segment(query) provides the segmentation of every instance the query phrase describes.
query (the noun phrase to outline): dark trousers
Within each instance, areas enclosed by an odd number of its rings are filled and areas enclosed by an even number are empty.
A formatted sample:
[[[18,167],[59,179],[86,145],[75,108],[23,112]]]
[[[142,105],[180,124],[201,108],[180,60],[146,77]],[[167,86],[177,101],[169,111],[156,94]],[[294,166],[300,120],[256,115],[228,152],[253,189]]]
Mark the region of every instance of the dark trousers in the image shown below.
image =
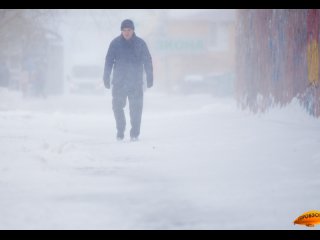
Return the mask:
[[[114,85],[112,89],[112,105],[118,133],[123,134],[125,130],[126,126],[126,120],[125,116],[124,109],[126,105],[127,97],[129,102],[130,120],[131,124],[130,137],[138,137],[140,133],[141,118],[142,114],[143,104],[143,87],[139,86],[129,87],[124,85],[118,86],[120,85]]]

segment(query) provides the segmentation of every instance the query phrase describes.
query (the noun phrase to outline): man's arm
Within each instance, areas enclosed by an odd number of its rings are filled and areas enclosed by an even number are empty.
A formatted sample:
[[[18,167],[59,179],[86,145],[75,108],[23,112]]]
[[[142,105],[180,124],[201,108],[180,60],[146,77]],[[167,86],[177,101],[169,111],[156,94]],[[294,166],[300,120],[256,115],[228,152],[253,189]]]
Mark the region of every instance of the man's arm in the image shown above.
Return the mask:
[[[111,43],[108,50],[105,60],[104,74],[103,78],[104,84],[107,89],[110,89],[110,77],[115,60],[115,49],[114,44],[112,41]]]
[[[144,68],[146,72],[147,83],[147,87],[150,88],[153,86],[153,69],[152,58],[148,48],[145,42],[143,44],[143,60]]]

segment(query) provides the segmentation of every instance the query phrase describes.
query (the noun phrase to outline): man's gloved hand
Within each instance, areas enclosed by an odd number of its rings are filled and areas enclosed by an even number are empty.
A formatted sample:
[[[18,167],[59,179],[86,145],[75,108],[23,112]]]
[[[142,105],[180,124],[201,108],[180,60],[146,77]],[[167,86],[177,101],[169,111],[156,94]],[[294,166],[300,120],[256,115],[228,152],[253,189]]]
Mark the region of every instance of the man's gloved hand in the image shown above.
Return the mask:
[[[110,80],[111,79],[107,78],[102,79],[104,80],[104,84],[105,88],[110,89]]]
[[[147,88],[151,88],[153,85],[153,81],[147,81]]]

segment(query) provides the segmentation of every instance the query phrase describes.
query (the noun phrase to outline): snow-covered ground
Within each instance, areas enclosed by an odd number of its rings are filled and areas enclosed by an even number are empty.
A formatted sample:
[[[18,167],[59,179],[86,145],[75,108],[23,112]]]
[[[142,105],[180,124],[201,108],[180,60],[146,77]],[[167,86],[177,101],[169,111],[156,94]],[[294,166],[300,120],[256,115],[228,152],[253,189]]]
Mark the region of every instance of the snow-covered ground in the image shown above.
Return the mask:
[[[305,226],[293,225],[293,220],[305,211],[320,208],[320,134],[320,120],[311,117],[295,102],[284,108],[275,108],[264,114],[255,115],[247,111],[240,110],[233,99],[221,99],[203,95],[192,95],[188,96],[161,94],[151,90],[146,93],[140,142],[129,142],[128,135],[123,143],[115,141],[115,124],[111,108],[111,97],[109,92],[102,96],[80,96],[49,97],[45,100],[33,99],[23,100],[19,94],[1,91],[0,99],[0,229],[305,229]]]

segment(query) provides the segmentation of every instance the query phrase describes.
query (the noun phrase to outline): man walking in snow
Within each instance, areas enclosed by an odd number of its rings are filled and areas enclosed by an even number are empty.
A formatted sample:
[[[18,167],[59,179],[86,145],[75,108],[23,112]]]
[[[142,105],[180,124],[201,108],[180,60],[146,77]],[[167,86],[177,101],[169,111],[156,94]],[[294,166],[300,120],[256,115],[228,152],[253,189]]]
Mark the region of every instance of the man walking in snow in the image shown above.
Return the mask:
[[[126,126],[126,121],[124,109],[128,97],[129,104],[131,128],[130,133],[131,140],[134,141],[138,140],[140,132],[141,119],[143,106],[143,69],[146,71],[147,88],[151,88],[153,85],[153,69],[151,56],[147,46],[144,40],[136,36],[134,29],[134,24],[132,20],[127,19],[121,22],[121,35],[117,37],[111,42],[106,56],[103,80],[106,88],[109,89],[112,83],[112,106],[116,122],[117,134],[117,140],[123,140]],[[112,71],[112,81],[109,79]]]

